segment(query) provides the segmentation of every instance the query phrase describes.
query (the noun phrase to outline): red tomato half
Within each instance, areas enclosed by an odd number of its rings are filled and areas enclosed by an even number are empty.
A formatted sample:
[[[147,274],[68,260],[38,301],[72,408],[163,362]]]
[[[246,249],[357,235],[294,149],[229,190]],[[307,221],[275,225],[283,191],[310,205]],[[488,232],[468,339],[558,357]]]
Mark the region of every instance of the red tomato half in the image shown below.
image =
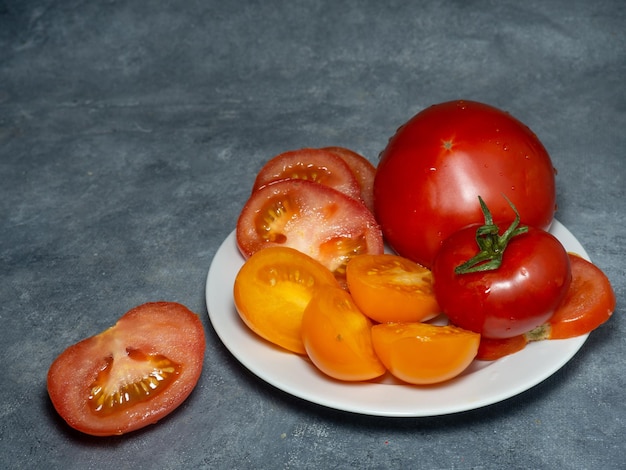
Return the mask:
[[[267,162],[258,173],[253,188],[253,192],[266,184],[285,179],[298,179],[311,181],[331,187],[355,199],[360,199],[360,186],[349,165],[337,154],[329,150],[309,148],[304,148],[285,152],[276,156]]]
[[[69,347],[53,362],[48,372],[47,383],[48,392],[55,409],[70,426],[85,433],[98,436],[123,434],[157,422],[176,408],[186,399],[196,385],[202,370],[205,346],[205,339],[203,326],[198,316],[179,303],[159,302],[141,305],[124,314],[113,327]]]
[[[510,206],[502,196],[506,196],[518,209],[523,224],[544,228],[549,226],[553,218],[556,203],[555,172],[550,157],[536,135],[526,126],[507,113],[487,105],[470,101],[453,101],[432,106],[419,113],[398,129],[381,155],[374,184],[374,201],[375,213],[388,243],[399,254],[430,268],[441,243],[454,232],[468,225],[483,220],[477,198],[480,194],[492,211],[494,220],[503,220],[510,212]]]
[[[381,254],[383,250],[382,234],[372,214],[364,204],[329,187],[308,181],[295,179],[280,181],[261,187],[252,194],[242,210],[237,225],[237,240],[240,251],[247,258],[260,249],[270,246],[285,246],[294,248],[312,257],[328,268],[340,279],[345,278],[345,267],[350,258],[361,253]]]
[[[435,260],[433,270],[435,295],[442,310],[454,325],[479,333],[488,338],[507,338],[525,333],[542,324],[550,318],[565,296],[572,280],[568,254],[557,238],[542,230],[529,227],[528,232],[513,237],[506,246],[500,268],[490,271],[456,274],[454,269],[476,255],[479,251],[475,236],[477,225],[462,229],[445,240]]]

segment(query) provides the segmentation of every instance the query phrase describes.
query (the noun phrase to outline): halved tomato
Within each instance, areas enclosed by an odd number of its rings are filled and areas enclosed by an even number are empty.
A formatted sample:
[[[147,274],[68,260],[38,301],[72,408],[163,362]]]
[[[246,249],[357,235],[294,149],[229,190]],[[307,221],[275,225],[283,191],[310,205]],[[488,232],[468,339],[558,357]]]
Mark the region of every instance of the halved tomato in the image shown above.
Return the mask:
[[[94,336],[68,347],[51,365],[47,377],[47,388],[53,405],[62,418],[72,427],[82,432],[97,436],[118,435],[155,423],[175,409],[189,396],[199,379],[203,364],[205,345],[205,338],[203,326],[198,316],[181,304],[169,302],[154,302],[135,307],[120,318],[114,326]]]
[[[434,317],[441,312],[434,294],[432,274],[430,270],[405,258],[391,254],[370,255],[366,254],[353,257],[349,262],[346,269],[346,277],[348,288],[360,310],[370,318],[378,322],[417,322],[426,320]]]
[[[236,276],[234,284],[234,302],[240,317],[249,328],[264,339],[287,350],[300,354],[306,354],[302,341],[301,332],[302,317],[305,309],[316,291],[323,285],[329,285],[339,288],[339,284],[331,272],[314,259],[297,250],[287,247],[274,246],[258,251],[246,261]]]
[[[355,199],[360,199],[360,186],[355,176],[346,162],[335,153],[328,150],[312,148],[304,148],[285,152],[274,157],[265,164],[258,173],[253,186],[253,192],[261,187],[273,182],[286,179],[300,179],[315,182],[335,189]]]
[[[370,211],[374,212],[374,204],[373,189],[376,172],[375,166],[363,156],[347,148],[334,146],[335,147],[325,147],[323,150],[331,151],[340,157],[347,163],[355,177],[359,185],[361,199]]]
[[[323,287],[313,297],[304,312],[302,323],[302,338],[307,353],[312,362],[323,372],[333,378],[346,381],[360,381],[373,379],[384,374],[387,371],[374,352],[371,337],[372,321],[359,310],[349,293],[339,287]]]
[[[476,356],[479,345],[480,335],[476,333],[453,326],[439,326],[426,323],[386,323],[377,325],[372,328],[372,339],[375,352],[392,375],[399,379],[412,384],[424,385],[442,382],[456,377],[468,367]]]
[[[238,247],[246,258],[263,248],[274,246],[286,246],[297,249],[317,260],[329,269],[340,279],[345,278],[345,266],[350,258],[358,254],[367,253],[379,254],[383,252],[382,233],[372,213],[360,202],[326,186],[309,181],[293,179],[274,182],[258,189],[250,196],[239,217],[236,230]]]

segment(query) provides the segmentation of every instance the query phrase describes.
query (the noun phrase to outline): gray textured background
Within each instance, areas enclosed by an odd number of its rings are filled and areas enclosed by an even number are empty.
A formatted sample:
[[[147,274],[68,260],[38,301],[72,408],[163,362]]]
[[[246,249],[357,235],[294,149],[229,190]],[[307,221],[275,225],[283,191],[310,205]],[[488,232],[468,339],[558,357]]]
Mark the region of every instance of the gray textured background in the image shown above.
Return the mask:
[[[0,0],[0,468],[352,468],[623,468],[626,421],[624,305],[624,243],[626,128],[626,10],[624,1],[268,1],[103,1]],[[221,344],[208,320],[204,298],[205,278],[214,253],[233,227],[258,169],[270,157],[285,150],[307,146],[342,145],[361,152],[373,162],[400,123],[430,104],[457,98],[475,99],[506,109],[530,126],[545,144],[558,170],[558,219],[568,227],[612,280],[618,297],[618,309],[611,321],[593,334],[578,355],[560,371],[537,387],[502,403],[457,415],[419,419],[385,419],[347,414],[307,403],[274,389],[244,369]],[[95,439],[73,432],[57,417],[46,396],[45,377],[50,363],[67,345],[105,329],[132,306],[158,298],[182,302],[200,314],[208,332],[205,369],[195,392],[179,410],[158,425],[121,438]]]

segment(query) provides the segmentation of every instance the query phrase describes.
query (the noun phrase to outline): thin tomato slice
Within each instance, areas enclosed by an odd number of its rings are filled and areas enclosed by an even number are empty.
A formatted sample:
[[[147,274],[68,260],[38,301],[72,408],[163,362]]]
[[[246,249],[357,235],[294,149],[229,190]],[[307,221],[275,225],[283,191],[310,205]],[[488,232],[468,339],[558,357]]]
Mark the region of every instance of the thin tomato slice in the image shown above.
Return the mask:
[[[373,213],[374,209],[373,196],[373,188],[376,171],[376,167],[363,156],[349,149],[342,147],[335,146],[333,147],[325,147],[323,150],[331,151],[340,157],[348,164],[358,183],[360,188],[360,195],[362,200],[369,210]]]
[[[616,298],[610,282],[605,273],[592,263],[577,255],[570,253],[569,255],[572,274],[572,282],[564,299],[548,322],[527,334],[528,340],[555,339],[565,339],[589,333],[604,323],[611,317],[616,305]]]
[[[203,325],[197,315],[180,304],[169,302],[156,302],[141,305],[124,314],[115,325],[99,334],[76,343],[63,351],[50,367],[47,378],[47,388],[53,405],[62,418],[72,427],[87,434],[102,436],[123,434],[156,422],[175,409],[189,396],[199,379],[203,365],[205,342]]]
[[[261,187],[273,182],[286,179],[298,179],[310,181],[331,187],[355,199],[360,200],[360,186],[355,176],[346,162],[336,154],[328,150],[312,148],[303,148],[282,153],[269,160],[258,173],[253,188],[253,192]]]
[[[384,374],[386,370],[375,354],[371,339],[372,321],[360,311],[353,301],[349,293],[339,287],[324,287],[317,292],[305,309],[302,322],[302,338],[307,353],[313,364],[326,374],[336,379],[346,381],[363,381],[373,379]]]
[[[405,258],[391,254],[370,255],[366,254],[353,257],[349,262],[346,269],[346,277],[348,288],[353,297],[355,302],[366,315],[377,322],[417,322],[426,320],[434,317],[441,312],[434,294],[432,274],[430,270]]]
[[[237,240],[240,251],[246,258],[263,248],[274,246],[285,246],[297,249],[317,260],[329,269],[340,279],[345,278],[345,266],[350,258],[358,254],[369,253],[377,254],[383,252],[382,233],[372,214],[362,203],[326,186],[303,180],[284,180],[269,184],[260,188],[252,194],[242,210],[237,225]]]
[[[234,302],[240,317],[249,328],[264,339],[287,350],[300,354],[305,354],[301,333],[302,317],[305,309],[320,286],[329,285],[339,288],[338,282],[328,269],[307,255],[289,247],[269,247],[255,253],[244,264],[236,276],[234,284]]]
[[[453,326],[439,326],[426,323],[385,323],[376,325],[372,329],[372,339],[375,351],[382,362],[393,376],[405,382],[418,385],[425,385],[443,382],[459,375],[469,366],[476,356],[479,345],[480,335],[476,333]]]

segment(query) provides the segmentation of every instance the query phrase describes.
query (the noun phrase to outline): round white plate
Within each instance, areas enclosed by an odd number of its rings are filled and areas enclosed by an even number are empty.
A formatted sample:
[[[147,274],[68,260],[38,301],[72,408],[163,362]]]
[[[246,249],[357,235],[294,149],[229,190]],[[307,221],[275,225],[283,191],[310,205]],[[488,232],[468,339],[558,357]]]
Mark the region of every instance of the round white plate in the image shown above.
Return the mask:
[[[206,298],[209,317],[218,336],[236,359],[257,376],[281,390],[305,400],[335,409],[375,416],[404,417],[421,417],[442,415],[474,409],[499,402],[525,391],[551,376],[572,358],[586,341],[588,335],[565,340],[542,341],[530,344],[522,351],[492,362],[476,361],[459,377],[437,386],[416,386],[400,383],[387,376],[377,381],[353,383],[337,381],[322,374],[305,358],[277,348],[259,337],[246,327],[236,312],[232,292],[235,277],[244,261],[237,248],[234,230],[219,248],[211,264],[206,283]],[[563,244],[567,250],[589,259],[588,254],[574,236],[559,221],[554,221],[550,230]]]

